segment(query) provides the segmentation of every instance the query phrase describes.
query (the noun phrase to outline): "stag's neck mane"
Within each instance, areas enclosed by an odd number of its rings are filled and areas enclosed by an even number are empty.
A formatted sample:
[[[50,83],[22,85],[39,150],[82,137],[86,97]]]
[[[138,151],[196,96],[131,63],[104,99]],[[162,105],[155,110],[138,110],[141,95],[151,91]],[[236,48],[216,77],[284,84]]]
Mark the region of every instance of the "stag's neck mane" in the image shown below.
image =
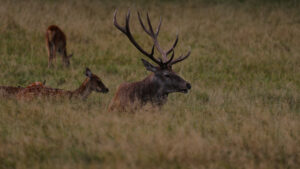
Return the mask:
[[[147,102],[149,101],[155,104],[161,105],[167,100],[168,94],[165,94],[161,92],[162,90],[162,88],[160,84],[154,80],[155,76],[154,73],[152,73],[144,79],[135,83],[135,86],[134,84],[136,91],[135,89],[136,94],[135,94],[141,101],[146,103]]]

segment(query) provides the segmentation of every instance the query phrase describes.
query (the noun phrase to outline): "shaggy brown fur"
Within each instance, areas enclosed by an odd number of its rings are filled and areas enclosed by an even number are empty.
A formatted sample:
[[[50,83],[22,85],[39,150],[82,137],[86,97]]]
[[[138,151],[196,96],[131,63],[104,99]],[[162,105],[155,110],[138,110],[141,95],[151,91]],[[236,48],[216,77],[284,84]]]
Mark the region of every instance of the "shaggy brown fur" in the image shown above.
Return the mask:
[[[153,82],[154,74],[151,74],[143,80],[141,81],[130,83],[124,83],[119,86],[116,93],[109,106],[109,111],[113,111],[115,109],[122,111],[124,111],[129,110],[127,109],[133,110],[140,107],[144,105],[148,102],[155,106],[162,106],[167,100],[168,93],[161,95],[156,92],[158,91],[160,86],[155,84],[155,82]]]

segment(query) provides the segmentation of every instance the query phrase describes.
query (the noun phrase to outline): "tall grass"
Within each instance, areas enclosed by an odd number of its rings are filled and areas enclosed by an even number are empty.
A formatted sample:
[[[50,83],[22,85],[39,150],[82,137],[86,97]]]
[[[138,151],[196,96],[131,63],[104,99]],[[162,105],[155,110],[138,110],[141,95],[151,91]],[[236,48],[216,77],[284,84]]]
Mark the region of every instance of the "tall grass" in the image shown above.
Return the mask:
[[[29,82],[46,80],[46,85],[57,88],[73,89],[79,86],[84,79],[84,67],[89,67],[110,89],[110,93],[105,95],[96,93],[92,94],[86,101],[76,100],[51,101],[41,100],[26,102],[13,99],[0,98],[0,168],[6,169],[13,168],[162,168],[264,168],[300,168],[300,47],[300,9],[297,1],[260,2],[256,1],[185,1],[117,1],[113,2],[92,0],[86,1],[40,1],[36,0],[20,1],[0,0],[0,85],[26,86]],[[178,32],[180,40],[176,52],[177,57],[191,48],[192,54],[188,59],[174,66],[175,71],[193,85],[189,94],[171,94],[167,103],[160,111],[149,107],[134,113],[107,113],[106,109],[119,84],[141,80],[149,74],[142,65],[140,59],[144,58],[112,24],[113,11],[119,9],[118,18],[122,22],[128,8],[132,11],[131,25],[133,34],[144,47],[150,50],[152,42],[139,27],[135,11],[148,11],[154,23],[158,23],[160,15],[164,18],[159,39],[163,46],[169,47]],[[69,70],[63,67],[58,56],[56,69],[47,69],[47,54],[45,44],[45,30],[49,24],[57,24],[64,30],[68,39],[67,49],[74,53]]]

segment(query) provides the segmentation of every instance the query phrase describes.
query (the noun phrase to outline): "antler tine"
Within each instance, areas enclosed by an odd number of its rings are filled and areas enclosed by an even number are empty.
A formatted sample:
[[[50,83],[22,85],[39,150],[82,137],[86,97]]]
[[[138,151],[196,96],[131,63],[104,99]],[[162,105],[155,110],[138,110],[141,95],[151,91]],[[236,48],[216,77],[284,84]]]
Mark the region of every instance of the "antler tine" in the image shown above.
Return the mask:
[[[176,46],[178,42],[178,33],[176,36],[176,39],[172,47],[168,50],[166,54],[168,55],[173,51]]]
[[[150,30],[150,31],[146,29],[146,28],[142,20],[139,12],[137,12],[139,21],[142,27],[147,34],[152,37],[157,37],[159,33],[162,22],[162,18],[160,16],[160,22],[157,28],[155,33],[153,32],[153,28],[151,23],[150,18],[147,12],[147,19]]]
[[[117,8],[114,13],[114,17],[113,20],[114,24],[119,30],[125,34],[127,34],[126,30],[117,23],[116,15],[117,13]]]
[[[139,12],[137,12],[139,21],[142,27],[146,33],[150,36],[151,36],[151,34],[146,28],[144,25]]]
[[[152,25],[150,19],[148,12],[147,13],[147,20],[148,24],[151,34],[153,37],[153,38],[157,38],[156,37],[154,33]]]
[[[162,22],[162,17],[160,17],[160,21],[156,31],[155,36],[157,37],[159,33]]]
[[[175,60],[169,63],[169,65],[172,65],[184,60],[189,57],[189,56],[191,52],[190,50],[186,55],[182,55]]]
[[[127,13],[125,21],[126,21],[125,26],[127,33],[131,35],[129,24],[130,18],[130,10],[128,10],[128,13]]]
[[[152,49],[150,54],[144,50],[142,48],[134,39],[130,31],[129,23],[130,19],[130,10],[128,10],[126,17],[125,27],[120,26],[117,22],[116,16],[117,12],[117,9],[114,14],[114,21],[113,19],[114,24],[119,30],[125,34],[133,45],[142,53],[148,57],[153,61],[159,65],[161,66],[162,64],[162,62],[153,57],[154,53],[154,49],[155,45],[153,45]]]
[[[169,65],[169,63],[173,60],[175,53],[174,55],[174,50],[172,50],[172,54],[170,58],[170,59],[164,64]]]

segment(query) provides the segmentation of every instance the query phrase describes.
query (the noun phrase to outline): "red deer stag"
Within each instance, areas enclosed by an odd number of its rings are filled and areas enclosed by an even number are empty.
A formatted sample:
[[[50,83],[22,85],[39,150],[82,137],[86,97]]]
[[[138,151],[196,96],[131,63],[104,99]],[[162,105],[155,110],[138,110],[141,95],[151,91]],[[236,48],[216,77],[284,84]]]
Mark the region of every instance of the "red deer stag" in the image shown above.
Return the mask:
[[[46,34],[46,45],[48,52],[48,67],[51,67],[53,63],[52,64],[53,60],[54,59],[56,63],[56,52],[58,52],[61,56],[62,54],[62,59],[63,63],[65,66],[69,66],[70,64],[70,58],[71,58],[73,54],[69,55],[67,55],[66,42],[66,37],[64,33],[58,26],[54,25],[50,25],[47,29]]]
[[[86,68],[86,70],[85,74],[87,77],[80,87],[77,89],[73,91],[58,89],[47,87],[43,85],[35,85],[26,87],[25,89],[18,93],[17,97],[20,99],[25,99],[30,100],[37,97],[54,98],[68,98],[70,99],[75,97],[85,99],[94,91],[98,92],[107,93],[109,90],[103,83],[100,78],[91,72],[89,68]]]
[[[116,28],[126,35],[130,41],[141,53],[145,55],[155,63],[159,66],[154,66],[147,61],[142,59],[143,64],[147,70],[153,72],[147,77],[141,81],[131,83],[127,83],[121,84],[118,88],[116,93],[109,107],[109,111],[115,110],[115,108],[122,111],[128,108],[132,108],[132,105],[136,105],[141,106],[145,105],[146,103],[150,103],[155,106],[159,106],[159,107],[165,103],[169,94],[174,92],[178,92],[187,93],[191,88],[191,84],[186,81],[176,74],[172,69],[172,65],[184,60],[190,55],[190,51],[185,55],[183,55],[174,60],[174,48],[176,47],[178,40],[178,34],[173,45],[169,50],[165,51],[160,46],[157,38],[159,33],[162,20],[160,18],[160,22],[155,32],[154,32],[148,13],[147,14],[147,21],[149,28],[147,29],[144,24],[138,11],[138,17],[140,24],[143,29],[153,40],[153,44],[151,52],[149,53],[143,49],[136,41],[133,37],[130,31],[129,23],[130,17],[130,10],[127,15],[125,23],[125,27],[120,26],[117,22],[116,16],[117,12],[115,10],[113,22]],[[158,59],[154,56],[154,49],[155,47],[162,57]],[[168,59],[167,55],[170,55],[170,58]]]

